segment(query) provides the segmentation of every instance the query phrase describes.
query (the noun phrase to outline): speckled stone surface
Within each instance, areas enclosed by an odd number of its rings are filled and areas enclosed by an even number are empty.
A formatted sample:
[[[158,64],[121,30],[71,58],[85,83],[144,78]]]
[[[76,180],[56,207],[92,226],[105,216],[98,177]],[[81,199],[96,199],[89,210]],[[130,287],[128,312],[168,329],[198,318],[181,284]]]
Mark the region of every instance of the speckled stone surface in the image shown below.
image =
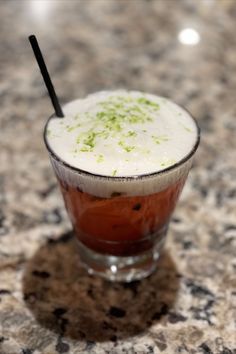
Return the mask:
[[[1,30],[0,35],[0,94],[1,100],[0,123],[0,204],[0,354],[108,353],[219,354],[236,354],[236,170],[235,164],[236,132],[236,2],[232,0],[179,1],[175,0],[151,1],[128,0],[60,1],[0,1]],[[113,284],[86,274],[80,264],[61,197],[44,148],[41,134],[46,118],[53,112],[35,63],[26,36],[34,31],[38,36],[60,97],[64,102],[97,90],[121,87],[141,90],[167,96],[188,108],[197,119],[202,130],[202,139],[195,163],[171,223],[165,252],[160,260],[158,271],[148,279],[130,284]],[[182,45],[178,40],[178,32],[190,26],[199,32],[201,40],[197,46]]]

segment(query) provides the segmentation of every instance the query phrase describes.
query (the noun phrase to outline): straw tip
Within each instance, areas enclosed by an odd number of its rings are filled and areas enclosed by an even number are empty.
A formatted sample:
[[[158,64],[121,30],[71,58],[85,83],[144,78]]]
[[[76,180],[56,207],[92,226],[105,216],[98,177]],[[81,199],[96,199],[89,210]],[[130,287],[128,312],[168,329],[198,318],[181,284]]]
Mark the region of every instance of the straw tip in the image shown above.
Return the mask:
[[[28,36],[29,41],[34,40],[36,38],[35,35],[32,34]]]

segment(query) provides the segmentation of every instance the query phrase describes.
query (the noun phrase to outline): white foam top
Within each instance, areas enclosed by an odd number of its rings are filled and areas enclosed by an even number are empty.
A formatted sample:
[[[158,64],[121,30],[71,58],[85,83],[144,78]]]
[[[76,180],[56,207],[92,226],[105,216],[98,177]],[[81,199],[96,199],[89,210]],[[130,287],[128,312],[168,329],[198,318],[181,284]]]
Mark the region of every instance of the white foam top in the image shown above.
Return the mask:
[[[62,160],[72,166],[88,172],[109,176],[130,176],[157,172],[177,163],[190,153],[196,143],[198,133],[196,124],[188,112],[166,98],[140,92],[132,91],[116,90],[118,91],[104,91],[92,94],[83,99],[73,101],[62,107],[65,114],[64,119],[54,118],[49,121],[47,128],[47,141],[53,152]]]

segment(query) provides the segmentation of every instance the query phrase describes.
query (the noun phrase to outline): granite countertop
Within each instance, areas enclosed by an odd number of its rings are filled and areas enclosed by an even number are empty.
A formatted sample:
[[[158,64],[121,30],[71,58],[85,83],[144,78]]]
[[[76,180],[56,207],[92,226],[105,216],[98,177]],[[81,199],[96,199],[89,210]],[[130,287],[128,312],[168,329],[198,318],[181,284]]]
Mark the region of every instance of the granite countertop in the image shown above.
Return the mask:
[[[148,0],[122,0],[22,1],[0,1],[1,32],[0,81],[1,113],[0,172],[0,354],[104,353],[229,354],[236,354],[236,247],[236,169],[235,164],[236,132],[236,2],[232,0]],[[121,87],[146,91],[169,97],[188,108],[197,119],[202,130],[202,140],[193,168],[171,223],[166,249],[159,263],[158,271],[147,279],[129,284],[113,284],[86,274],[80,265],[70,227],[42,139],[43,126],[52,109],[26,37],[32,33],[37,34],[60,98],[64,102],[97,90]],[[184,28],[192,28],[196,31],[189,41],[201,39],[197,45],[185,45],[179,41],[178,35]]]

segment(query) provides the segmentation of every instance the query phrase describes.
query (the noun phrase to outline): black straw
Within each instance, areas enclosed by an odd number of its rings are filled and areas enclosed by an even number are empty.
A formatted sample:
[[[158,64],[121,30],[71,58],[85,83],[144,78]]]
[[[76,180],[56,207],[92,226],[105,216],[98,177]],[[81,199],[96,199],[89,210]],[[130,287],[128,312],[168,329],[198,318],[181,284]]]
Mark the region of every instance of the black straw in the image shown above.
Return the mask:
[[[56,115],[59,117],[64,117],[64,115],[59,102],[55,91],[50,77],[43,57],[35,35],[31,35],[28,37],[32,48],[39,67],[44,80],[46,86],[53,106],[55,110]]]

